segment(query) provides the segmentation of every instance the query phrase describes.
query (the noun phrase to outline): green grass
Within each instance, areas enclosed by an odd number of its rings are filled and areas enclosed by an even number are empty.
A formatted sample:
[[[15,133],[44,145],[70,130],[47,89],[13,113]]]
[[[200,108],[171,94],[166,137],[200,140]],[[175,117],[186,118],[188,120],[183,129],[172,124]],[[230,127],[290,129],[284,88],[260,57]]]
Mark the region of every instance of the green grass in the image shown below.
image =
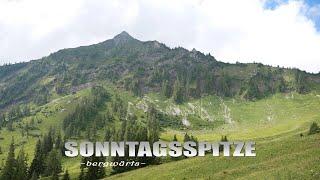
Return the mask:
[[[212,124],[205,127],[200,128],[196,126],[185,129],[187,130],[182,131],[175,129],[167,129],[165,133],[162,134],[162,139],[167,140],[171,140],[174,134],[181,136],[186,132],[195,135],[200,140],[219,140],[222,135],[227,135],[229,139],[242,140],[267,137],[293,131],[302,126],[306,123],[310,123],[320,119],[319,106],[320,108],[320,98],[314,93],[305,95],[293,94],[293,99],[291,98],[291,94],[286,95],[284,94],[277,94],[268,98],[253,102],[233,99],[226,99],[222,101],[230,108],[230,115],[232,119],[232,123],[230,124],[223,123],[223,109],[221,109],[221,104],[215,97],[207,97],[202,99],[202,107],[212,116],[216,119],[212,123],[202,119],[203,124]],[[192,118],[190,120],[191,124],[200,124],[198,119],[195,123]],[[195,105],[199,105],[199,100],[190,102]],[[183,104],[180,109],[184,109],[187,105]]]
[[[319,165],[313,162],[319,159],[319,135],[300,138],[298,134],[306,131],[312,121],[320,121],[320,99],[315,92],[305,95],[293,94],[293,99],[291,94],[277,94],[264,99],[253,102],[239,99],[221,99],[215,96],[208,96],[198,100],[192,100],[181,105],[175,105],[171,99],[166,99],[157,94],[149,94],[144,98],[137,98],[128,92],[120,92],[121,97],[132,104],[131,110],[140,118],[145,114],[136,104],[150,102],[154,103],[159,110],[170,113],[173,108],[178,108],[182,112],[177,116],[180,120],[185,114],[192,126],[183,128],[165,127],[161,135],[161,140],[171,141],[174,135],[178,135],[178,140],[182,141],[186,132],[195,136],[200,140],[213,141],[220,140],[222,135],[227,135],[229,140],[255,140],[257,144],[257,158],[229,158],[208,156],[201,158],[192,158],[175,162],[171,162],[157,166],[153,166],[110,177],[112,178],[143,179],[149,176],[155,179],[163,179],[172,178],[181,179],[185,178],[222,179],[226,178],[259,179],[263,177],[267,179],[298,177],[304,179],[312,179],[314,173],[319,173]],[[41,119],[41,123],[36,123],[37,130],[30,131],[34,134],[44,135],[50,126],[61,129],[63,118],[72,110],[79,99],[89,94],[89,89],[84,89],[76,94],[60,97],[43,106],[39,107],[32,105],[32,111],[37,112],[32,118]],[[0,153],[0,168],[4,164],[11,138],[14,137],[16,146],[16,155],[22,146],[28,155],[29,164],[32,160],[37,137],[22,137],[20,130],[15,123],[13,131],[7,131],[5,127],[0,131],[2,155]],[[76,158],[63,158],[63,168],[68,170],[72,179],[76,179],[80,172],[80,157]],[[226,105],[230,110],[231,123],[225,123],[224,111]],[[23,119],[21,123],[30,122],[31,116]],[[110,92],[118,92],[111,86],[107,86]],[[99,136],[103,137],[103,131],[99,131]],[[111,173],[111,168],[107,168],[107,174]]]
[[[299,136],[300,129],[287,134],[280,135],[281,138],[274,137],[270,137],[266,139],[256,139],[256,157],[214,157],[210,155],[203,157],[198,157],[186,159],[174,162],[171,162],[160,165],[152,166],[112,176],[106,179],[320,179],[320,135],[307,136],[301,137]]]

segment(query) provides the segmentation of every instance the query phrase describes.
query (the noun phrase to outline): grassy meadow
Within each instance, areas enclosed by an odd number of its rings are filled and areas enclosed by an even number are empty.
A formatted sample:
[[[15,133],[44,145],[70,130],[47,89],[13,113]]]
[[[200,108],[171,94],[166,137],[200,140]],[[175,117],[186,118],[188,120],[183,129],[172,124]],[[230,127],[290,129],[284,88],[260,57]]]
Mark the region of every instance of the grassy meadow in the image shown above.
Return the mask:
[[[286,94],[277,94],[261,100],[249,101],[233,98],[227,98],[223,99],[215,96],[207,96],[200,99],[190,101],[177,106],[171,99],[165,99],[158,94],[150,94],[142,98],[137,98],[126,92],[122,92],[121,96],[130,104],[130,111],[143,118],[143,104],[152,103],[161,111],[176,117],[176,122],[186,118],[187,124],[178,128],[170,127],[163,127],[160,138],[165,141],[171,141],[176,134],[180,141],[186,132],[194,136],[200,141],[219,141],[222,135],[226,135],[229,140],[255,140],[257,157],[214,157],[210,155],[180,160],[147,167],[116,175],[110,176],[111,168],[107,168],[107,179],[217,179],[320,179],[320,134],[308,136],[307,132],[311,122],[320,122],[320,96],[315,92],[304,95],[294,93]],[[16,154],[23,147],[28,156],[29,164],[32,161],[35,147],[38,137],[44,134],[51,127],[61,129],[63,119],[73,108],[78,99],[87,95],[90,90],[84,89],[75,94],[62,97],[57,97],[47,104],[40,107],[32,106],[33,115],[25,118],[20,122],[14,124],[14,131],[9,131],[4,127],[0,132],[1,153],[0,157],[0,167],[5,163],[8,147],[13,137],[16,145]],[[76,179],[80,172],[80,157],[76,158],[63,158],[63,170],[68,169],[71,178]],[[30,131],[28,136],[21,133],[19,123],[29,123],[33,117],[36,128]],[[98,134],[103,139],[104,133],[102,129]],[[84,140],[80,138],[76,141]]]

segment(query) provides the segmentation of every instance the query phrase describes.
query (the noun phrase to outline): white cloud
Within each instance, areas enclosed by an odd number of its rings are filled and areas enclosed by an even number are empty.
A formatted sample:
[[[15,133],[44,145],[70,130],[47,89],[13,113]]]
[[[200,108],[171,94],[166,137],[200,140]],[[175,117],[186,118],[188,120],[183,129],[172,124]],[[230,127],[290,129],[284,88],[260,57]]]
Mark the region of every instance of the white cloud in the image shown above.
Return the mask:
[[[153,1],[145,0],[122,1],[116,0],[109,1],[97,0],[22,0],[8,1],[0,0],[0,63],[34,59],[47,55],[52,52],[62,48],[91,44],[111,38],[125,29],[135,37],[142,40],[158,40],[172,47],[181,46],[191,49],[195,48],[206,53],[212,53],[218,60],[232,62],[261,62],[267,64],[301,68],[310,72],[320,72],[320,33],[315,30],[314,17],[319,17],[319,5],[311,7],[302,1],[291,0],[287,3],[280,3],[275,9],[264,9],[265,0],[175,0],[157,0]]]

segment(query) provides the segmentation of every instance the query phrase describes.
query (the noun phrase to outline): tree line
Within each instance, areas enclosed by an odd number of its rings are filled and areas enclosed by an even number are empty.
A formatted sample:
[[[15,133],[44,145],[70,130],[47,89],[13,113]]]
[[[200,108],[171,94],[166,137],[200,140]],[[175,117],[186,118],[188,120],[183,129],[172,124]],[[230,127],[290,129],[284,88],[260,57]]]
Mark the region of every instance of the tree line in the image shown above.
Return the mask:
[[[36,146],[33,159],[30,166],[28,166],[27,159],[27,154],[26,156],[23,146],[19,152],[17,158],[15,156],[15,144],[13,138],[10,145],[8,154],[7,159],[1,173],[0,180],[22,180],[29,179],[33,180],[38,179],[41,177],[50,177],[54,180],[59,180],[59,175],[62,171],[61,159],[64,152],[64,144],[65,140],[63,140],[60,134],[56,132],[52,127],[49,131],[43,138],[38,140]],[[66,171],[62,178],[65,180],[70,179],[68,172]]]

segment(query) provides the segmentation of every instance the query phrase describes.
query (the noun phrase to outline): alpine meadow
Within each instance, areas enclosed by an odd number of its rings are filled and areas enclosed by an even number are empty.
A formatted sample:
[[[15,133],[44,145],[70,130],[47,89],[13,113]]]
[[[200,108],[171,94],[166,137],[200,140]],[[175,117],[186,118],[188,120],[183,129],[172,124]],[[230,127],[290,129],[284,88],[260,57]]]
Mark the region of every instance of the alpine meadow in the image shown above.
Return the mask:
[[[258,63],[224,63],[209,54],[204,54],[194,49],[190,51],[181,47],[171,48],[157,41],[139,41],[124,31],[112,38],[97,44],[60,50],[40,59],[24,62],[0,66],[0,180],[53,179],[87,179],[91,180],[96,179],[320,179],[320,74],[309,73],[297,69],[271,66]],[[160,140],[167,142],[207,141],[211,142],[222,141],[254,141],[256,157],[213,157],[209,151],[205,157],[131,157],[127,155],[123,157],[83,157],[79,156],[71,158],[65,155],[65,143],[69,141],[79,142],[88,141],[146,141],[153,143]],[[141,162],[141,166],[85,166],[86,161],[97,162],[125,162],[132,161]]]

